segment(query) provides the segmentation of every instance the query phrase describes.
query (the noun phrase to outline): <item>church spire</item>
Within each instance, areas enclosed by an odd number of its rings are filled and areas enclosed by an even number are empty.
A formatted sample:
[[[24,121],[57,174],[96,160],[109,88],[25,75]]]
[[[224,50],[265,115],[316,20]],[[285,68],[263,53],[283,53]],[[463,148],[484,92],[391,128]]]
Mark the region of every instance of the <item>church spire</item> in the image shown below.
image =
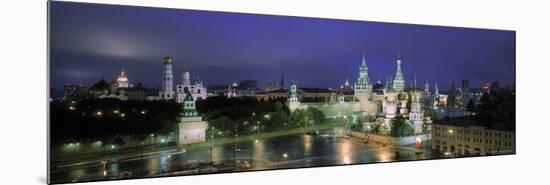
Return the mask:
[[[361,64],[359,68],[359,76],[357,80],[357,86],[359,86],[359,89],[366,89],[369,84],[368,69],[366,62],[365,55],[365,53],[363,53],[362,60]]]
[[[413,89],[414,87],[416,89],[417,86],[416,75],[414,75]]]
[[[427,79],[424,84],[424,96],[430,96],[429,83]]]
[[[360,72],[363,72],[368,74],[368,67],[366,63],[365,54],[365,52],[363,52],[362,61],[360,68]]]
[[[439,96],[439,91],[437,82],[436,81],[434,88],[434,94],[435,96]]]
[[[395,90],[400,92],[404,90],[405,82],[401,69],[401,59],[400,52],[397,57],[397,62],[396,60],[397,65],[396,74],[395,73],[395,78],[393,81],[393,87]]]
[[[361,67],[365,66],[365,69],[367,67],[365,57],[365,52],[363,52],[362,58],[362,62]]]

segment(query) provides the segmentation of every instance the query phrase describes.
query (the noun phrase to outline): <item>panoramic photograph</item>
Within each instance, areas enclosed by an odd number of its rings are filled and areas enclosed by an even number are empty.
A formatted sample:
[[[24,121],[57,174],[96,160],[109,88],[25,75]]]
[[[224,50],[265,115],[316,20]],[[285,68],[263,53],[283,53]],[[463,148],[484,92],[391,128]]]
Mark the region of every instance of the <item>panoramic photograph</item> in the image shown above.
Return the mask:
[[[49,60],[48,64],[49,94],[48,156],[49,184],[255,171],[362,164],[516,154],[516,104],[515,93],[516,35],[514,31],[284,16],[64,2],[49,1]]]

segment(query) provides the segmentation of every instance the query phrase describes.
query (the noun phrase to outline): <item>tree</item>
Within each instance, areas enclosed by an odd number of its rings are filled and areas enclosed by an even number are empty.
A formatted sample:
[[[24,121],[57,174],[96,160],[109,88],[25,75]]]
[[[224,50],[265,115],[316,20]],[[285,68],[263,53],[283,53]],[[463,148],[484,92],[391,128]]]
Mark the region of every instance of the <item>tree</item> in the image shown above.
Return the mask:
[[[391,131],[390,133],[392,137],[400,137],[409,136],[413,134],[414,133],[414,129],[408,124],[407,125],[407,120],[406,120],[401,116],[396,116],[391,122]]]
[[[283,111],[284,106],[280,101],[276,101],[274,105],[275,112],[279,112]]]
[[[476,107],[474,102],[473,99],[470,99],[467,104],[466,109],[466,110],[471,112],[475,111],[475,109]]]

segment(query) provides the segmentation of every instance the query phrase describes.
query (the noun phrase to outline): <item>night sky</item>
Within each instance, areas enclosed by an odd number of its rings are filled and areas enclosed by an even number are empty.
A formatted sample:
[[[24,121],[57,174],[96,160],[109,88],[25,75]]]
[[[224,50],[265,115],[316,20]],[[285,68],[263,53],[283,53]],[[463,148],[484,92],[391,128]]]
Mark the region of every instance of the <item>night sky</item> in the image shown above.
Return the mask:
[[[89,86],[103,78],[109,82],[124,68],[132,85],[140,82],[149,87],[159,87],[163,71],[162,59],[168,55],[173,57],[175,81],[178,85],[185,63],[190,68],[192,78],[199,76],[206,86],[221,85],[246,79],[258,80],[258,88],[265,82],[279,81],[283,74],[287,83],[293,78],[301,87],[339,87],[347,77],[352,84],[356,81],[362,53],[366,52],[369,76],[373,82],[395,75],[396,57],[400,51],[406,84],[408,86],[416,74],[419,85],[427,79],[432,85],[436,80],[442,89],[448,89],[453,79],[458,86],[462,78],[468,78],[472,87],[479,87],[485,81],[500,80],[502,85],[514,83],[515,73],[515,32],[509,31],[457,28],[308,18],[167,9],[60,2],[51,2],[50,14],[50,77],[52,87],[61,89],[64,84],[80,84]]]

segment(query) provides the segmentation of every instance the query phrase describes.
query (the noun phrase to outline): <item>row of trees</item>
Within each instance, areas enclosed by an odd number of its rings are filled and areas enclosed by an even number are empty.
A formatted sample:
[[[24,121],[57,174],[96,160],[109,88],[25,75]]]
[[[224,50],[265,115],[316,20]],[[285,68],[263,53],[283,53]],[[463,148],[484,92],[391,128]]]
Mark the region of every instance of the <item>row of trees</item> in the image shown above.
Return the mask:
[[[399,115],[390,121],[390,129],[387,128],[385,124],[375,124],[369,131],[368,129],[368,133],[378,135],[382,135],[396,137],[403,137],[410,136],[414,135],[414,130],[411,126],[411,125],[406,122],[408,121],[402,117],[404,116]]]
[[[278,99],[266,101],[258,101],[254,98],[241,97],[237,98],[211,97],[197,102],[197,109],[209,122],[209,135],[214,127],[214,135],[218,136],[231,137],[231,136],[278,130],[284,128],[303,127],[307,127],[324,122],[325,117],[323,113],[317,109],[311,108],[304,110],[297,110],[291,113],[284,103],[284,99]]]
[[[125,135],[142,136],[152,133],[165,133],[170,132],[178,120],[179,114],[182,109],[181,105],[173,101],[122,101],[115,99],[86,99],[78,102],[72,101],[54,101],[50,103],[50,124],[51,136],[53,141],[72,140],[84,140],[88,139],[92,140],[103,140],[103,138],[112,138],[118,135]]]
[[[467,106],[477,114],[474,117],[476,123],[489,128],[497,128],[502,129],[515,130],[515,93],[513,89],[503,88],[504,89],[495,90],[490,93],[485,93],[480,99],[478,104],[471,105]]]
[[[76,102],[72,101],[52,101],[50,105],[51,111],[50,125],[53,142],[72,140],[104,140],[122,135],[128,135],[146,138],[151,133],[168,133],[174,130],[182,109],[181,104],[171,101],[121,101],[117,99],[87,99]],[[220,96],[197,101],[197,110],[209,123],[210,128],[215,127],[217,135],[232,136],[236,134],[244,134],[277,130],[282,128],[301,127],[306,127],[324,122],[325,116],[321,111],[311,108],[304,110],[297,110],[291,113],[285,105],[283,99],[279,99],[267,101],[258,101],[253,98],[227,98]]]

